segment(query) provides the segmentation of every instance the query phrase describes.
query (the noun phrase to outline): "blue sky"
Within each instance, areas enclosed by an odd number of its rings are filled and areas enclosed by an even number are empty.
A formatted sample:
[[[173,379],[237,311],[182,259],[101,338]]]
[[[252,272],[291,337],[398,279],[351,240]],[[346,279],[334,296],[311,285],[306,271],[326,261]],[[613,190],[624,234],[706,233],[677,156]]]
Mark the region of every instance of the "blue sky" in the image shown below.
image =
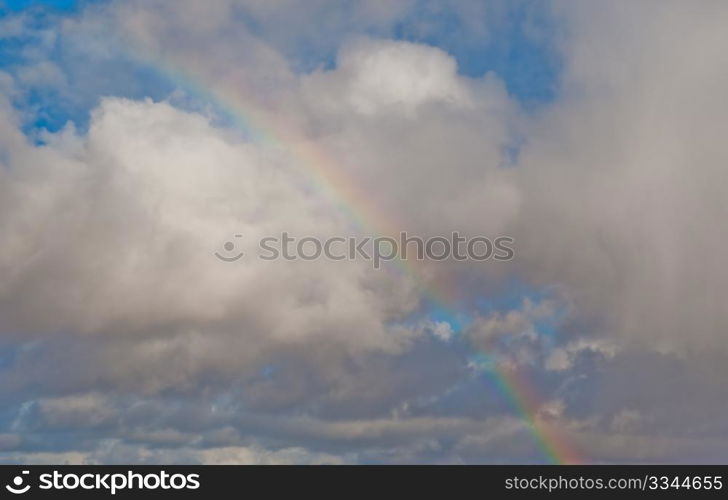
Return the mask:
[[[389,28],[392,38],[440,47],[456,58],[460,73],[476,79],[491,71],[502,79],[509,93],[527,109],[546,104],[554,99],[559,85],[559,56],[555,47],[559,31],[559,23],[544,7],[532,2],[519,2],[512,5],[500,5],[481,14],[484,19],[494,13],[494,20],[482,19],[491,32],[487,37],[467,34],[459,16],[446,10],[429,11],[423,6],[412,10],[412,14]],[[24,49],[37,43],[32,31],[52,29],[66,17],[79,15],[80,9],[100,1],[58,0],[18,0],[6,2],[7,13],[26,13],[29,17],[26,26],[32,30],[21,36],[3,39],[0,43],[0,51],[3,55],[1,67],[10,71],[26,63],[23,56]],[[97,97],[108,94],[140,98],[147,96],[156,99],[163,99],[174,90],[175,84],[153,68],[129,61],[117,61],[107,68],[111,73],[90,89]],[[95,103],[86,95],[82,103],[58,96],[53,88],[29,88],[19,104],[35,116],[27,125],[28,132],[38,128],[56,131],[70,120],[83,129],[87,123],[89,107]],[[312,48],[304,43],[288,50],[294,67],[313,69],[323,66],[333,67],[339,38],[332,38],[329,44],[317,42]],[[71,53],[57,42],[48,47],[49,55],[73,78],[86,78],[84,74],[74,75],[84,63],[83,54]],[[426,22],[429,27],[426,33],[419,33],[414,26]],[[125,86],[118,86],[118,79],[125,80]],[[377,30],[363,31],[376,36]],[[338,36],[351,36],[350,32]]]
[[[2,6],[11,11],[16,12],[35,7],[52,9],[63,12],[74,11],[83,3],[76,0],[4,0]]]

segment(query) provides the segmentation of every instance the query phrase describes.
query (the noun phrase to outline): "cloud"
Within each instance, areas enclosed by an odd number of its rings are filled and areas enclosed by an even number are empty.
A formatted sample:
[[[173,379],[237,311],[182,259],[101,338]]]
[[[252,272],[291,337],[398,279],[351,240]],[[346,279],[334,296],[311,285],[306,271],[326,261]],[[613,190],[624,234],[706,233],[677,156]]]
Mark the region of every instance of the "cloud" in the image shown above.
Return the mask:
[[[467,87],[457,75],[455,60],[439,49],[405,42],[390,42],[363,40],[347,46],[339,52],[336,69],[318,77],[314,75],[308,78],[308,85],[313,88],[311,99],[317,106],[332,107],[348,104],[349,111],[369,115],[380,113],[390,113],[401,116],[414,113],[419,106],[442,101],[452,106],[467,106],[470,100]]]
[[[324,454],[314,454],[299,448],[293,448],[278,450],[267,450],[256,447],[233,447],[211,448],[202,450],[192,449],[177,450],[173,453],[163,450],[131,448],[120,446],[112,446],[106,449],[92,452],[80,451],[56,452],[36,452],[12,455],[7,462],[12,463],[20,462],[30,464],[91,465],[101,465],[117,463],[154,464],[162,463],[175,464],[224,465],[305,465],[338,464],[342,463],[340,457]]]
[[[284,231],[304,235],[343,234],[347,229],[339,216],[322,213],[319,202],[299,188],[292,172],[283,166],[284,159],[230,138],[199,115],[179,111],[167,104],[108,99],[94,112],[88,134],[80,138],[71,129],[50,138],[52,142],[42,147],[29,146],[18,132],[10,136],[10,164],[1,172],[3,213],[0,223],[7,238],[0,255],[3,278],[0,296],[4,330],[33,339],[51,338],[63,331],[85,336],[83,341],[100,347],[100,369],[135,378],[141,365],[164,373],[142,385],[159,388],[179,383],[207,369],[235,372],[246,369],[245,357],[257,367],[261,351],[280,345],[306,343],[315,338],[343,354],[372,349],[394,352],[403,348],[412,334],[386,325],[415,306],[412,284],[375,272],[366,262],[342,262],[335,266],[319,262],[265,262],[253,257],[231,264],[222,263],[212,253],[239,231],[254,250],[258,239]]]
[[[610,334],[655,348],[686,352],[724,350],[723,334],[728,317],[713,297],[724,296],[726,282],[720,249],[725,245],[721,231],[715,231],[725,214],[722,165],[727,153],[717,132],[726,126],[719,92],[728,77],[720,61],[717,24],[728,14],[719,4],[708,4],[704,10],[689,10],[671,2],[656,9],[628,8],[621,2],[611,8],[592,4],[567,11],[575,33],[565,51],[564,97],[529,126],[528,143],[522,150],[518,169],[519,183],[525,191],[522,215],[514,234],[521,247],[520,261],[530,276],[547,283],[565,283],[576,300],[579,313],[601,323]]]

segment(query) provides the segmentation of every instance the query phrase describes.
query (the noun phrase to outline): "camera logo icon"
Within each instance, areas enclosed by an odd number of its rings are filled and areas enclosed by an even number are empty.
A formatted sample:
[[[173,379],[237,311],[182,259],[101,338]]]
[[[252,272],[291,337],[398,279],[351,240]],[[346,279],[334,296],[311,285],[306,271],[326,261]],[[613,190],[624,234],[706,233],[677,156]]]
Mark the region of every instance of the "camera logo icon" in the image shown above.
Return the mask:
[[[223,251],[217,251],[213,254],[220,260],[226,262],[233,262],[238,260],[244,256],[244,252],[237,249],[237,244],[233,241],[226,241],[223,246]],[[233,237],[237,239],[242,238],[243,234],[235,234]]]
[[[6,489],[10,492],[14,494],[23,494],[27,492],[31,488],[30,484],[23,486],[24,480],[23,476],[29,474],[29,470],[25,470],[20,473],[22,474],[14,477],[11,484],[6,485]]]

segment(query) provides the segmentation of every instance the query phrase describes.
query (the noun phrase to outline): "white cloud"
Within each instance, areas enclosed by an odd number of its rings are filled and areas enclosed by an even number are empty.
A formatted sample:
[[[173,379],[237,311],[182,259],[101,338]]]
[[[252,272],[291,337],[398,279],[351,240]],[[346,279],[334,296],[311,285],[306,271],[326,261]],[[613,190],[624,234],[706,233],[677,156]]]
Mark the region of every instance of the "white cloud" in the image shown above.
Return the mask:
[[[166,357],[189,356],[184,377],[228,357],[229,370],[265,346],[316,339],[349,351],[377,349],[397,351],[410,335],[403,329],[392,330],[385,325],[414,305],[411,285],[404,281],[394,284],[386,274],[375,272],[367,262],[264,262],[254,257],[258,239],[284,231],[301,235],[345,234],[345,221],[321,210],[321,202],[305,192],[282,157],[249,144],[239,143],[212,127],[204,117],[176,110],[167,104],[108,99],[95,111],[86,137],[59,136],[44,148],[27,145],[17,132],[10,136],[11,164],[0,173],[3,209],[0,224],[6,237],[0,253],[0,265],[3,275],[0,297],[4,329],[36,336],[65,331],[129,339],[127,360],[119,360],[116,369],[134,372],[137,361],[163,363]],[[237,232],[244,234],[250,257],[233,264],[222,263],[212,253]],[[152,386],[180,381],[173,372],[166,373],[172,380],[149,380]]]
[[[468,87],[457,75],[456,60],[438,48],[411,43],[367,40],[360,40],[349,44],[339,52],[335,71],[309,77],[307,84],[315,89],[311,99],[319,106],[337,107],[344,103],[354,112],[369,115],[379,114],[412,115],[419,106],[441,102],[451,106],[464,107],[472,103]]]

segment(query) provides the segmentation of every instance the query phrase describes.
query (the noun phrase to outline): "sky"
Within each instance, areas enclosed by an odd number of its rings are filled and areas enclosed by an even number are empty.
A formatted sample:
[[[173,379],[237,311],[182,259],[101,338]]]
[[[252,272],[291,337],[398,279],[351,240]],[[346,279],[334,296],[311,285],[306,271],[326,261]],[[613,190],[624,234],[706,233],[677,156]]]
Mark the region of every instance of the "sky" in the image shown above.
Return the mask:
[[[725,264],[728,208],[728,98],[728,4],[722,1],[372,0],[368,1],[0,0],[0,378],[0,463],[360,463],[725,463],[728,458],[728,392],[725,382],[728,353],[728,268]],[[267,261],[253,257],[255,241],[284,232],[317,238],[393,236],[402,231],[422,237],[512,237],[514,257],[506,262],[450,259],[389,262],[377,270],[366,259]],[[246,255],[229,263],[215,257],[233,240]]]

